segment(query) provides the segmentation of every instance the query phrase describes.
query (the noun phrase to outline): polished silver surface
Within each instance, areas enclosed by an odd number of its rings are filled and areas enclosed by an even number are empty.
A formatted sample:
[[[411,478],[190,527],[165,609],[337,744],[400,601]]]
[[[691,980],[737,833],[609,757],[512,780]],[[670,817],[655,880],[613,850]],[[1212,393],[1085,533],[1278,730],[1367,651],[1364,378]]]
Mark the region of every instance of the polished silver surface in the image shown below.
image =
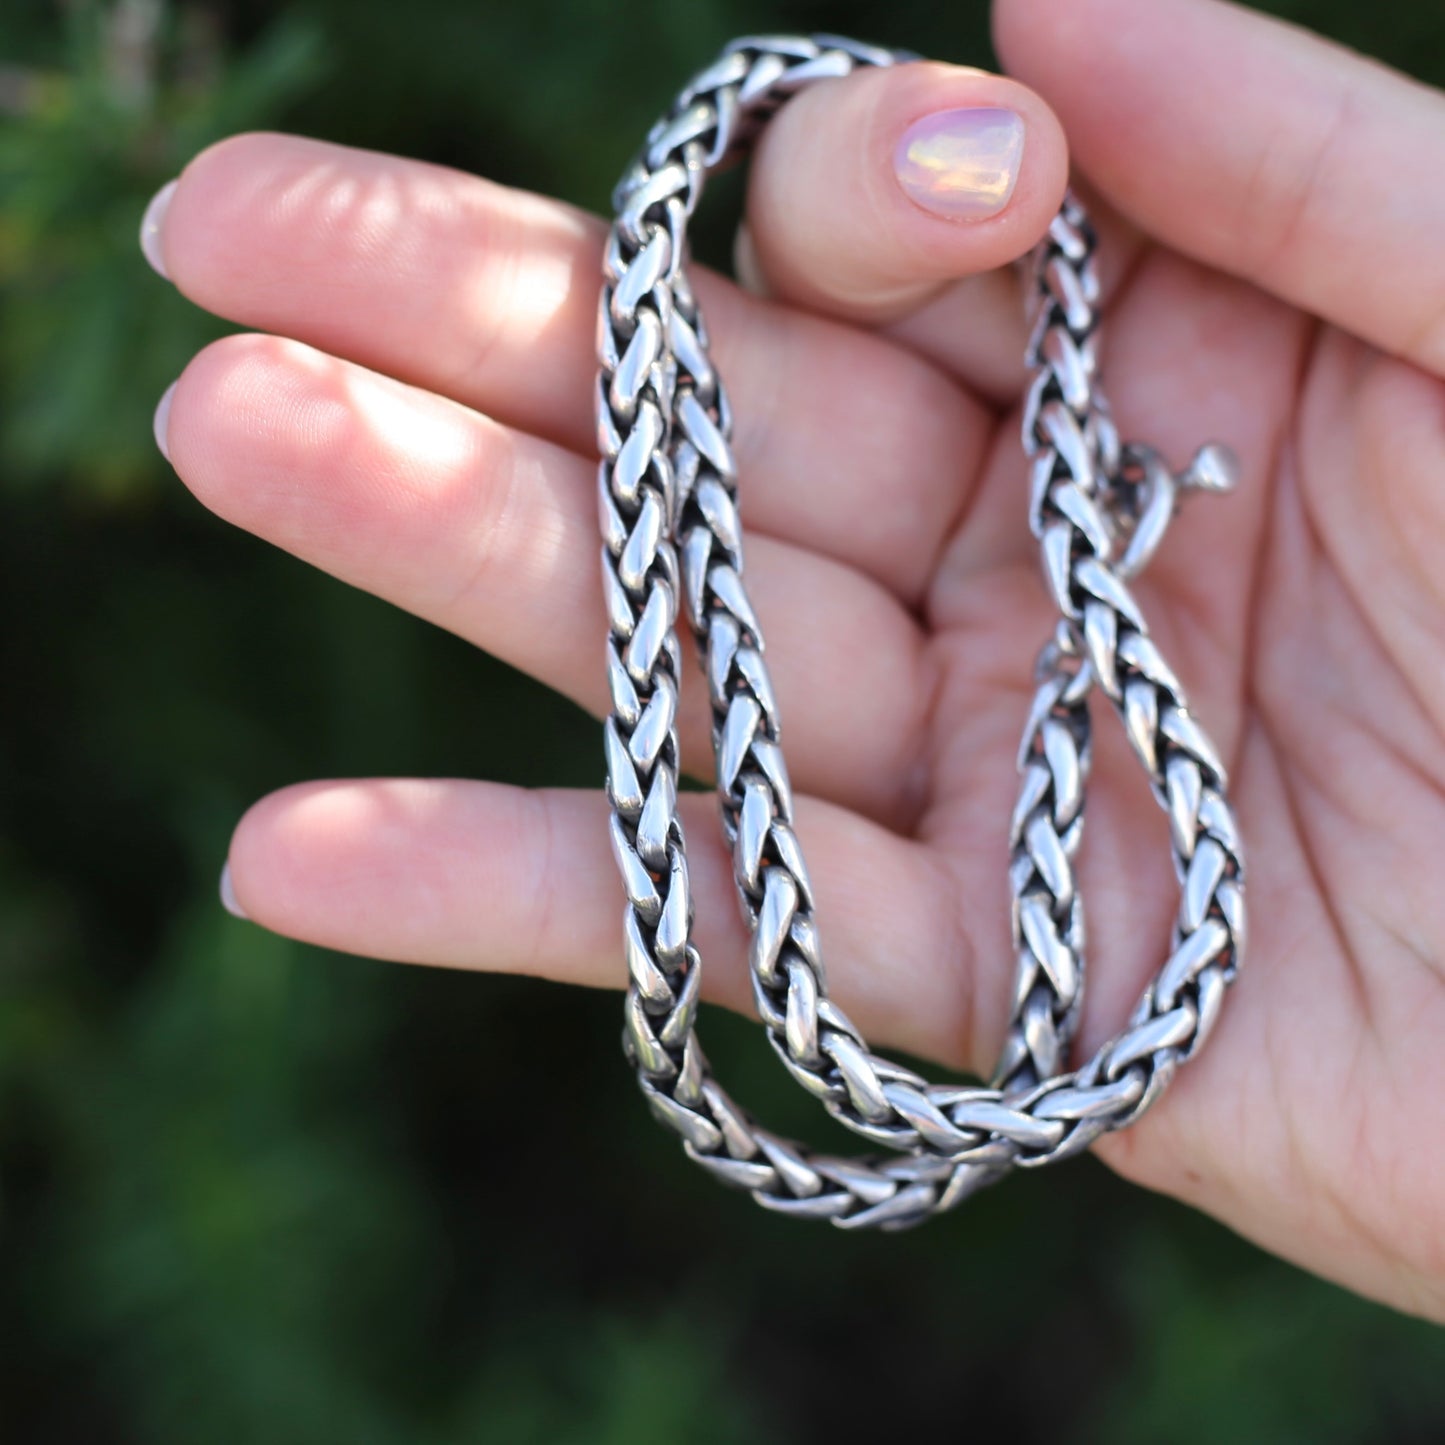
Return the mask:
[[[990,1087],[934,1083],[878,1055],[829,997],[810,887],[798,837],[761,627],[748,599],[728,400],[709,353],[706,325],[687,279],[687,228],[708,174],[737,157],[777,107],[812,81],[915,58],[831,36],[741,38],[682,90],[616,188],[598,326],[599,507],[612,711],[604,727],[614,847],[626,895],[622,931],[629,975],[623,1045],[652,1111],[699,1164],[770,1209],[829,1220],[842,1228],[902,1227],[951,1208],[1007,1171],[1064,1159],[1143,1114],[1207,1037],[1241,960],[1244,932],[1243,865],[1222,765],[1155,644],[1129,584],[1154,554],[1186,490],[1226,491],[1238,468],[1225,447],[1208,446],[1176,477],[1151,448],[1120,442],[1097,380],[1098,289],[1093,229],[1071,195],[1025,268],[1032,326],[1022,440],[1030,479],[1026,510],[1059,619],[1034,665],[1037,687],[1019,748],[1020,790],[1009,833],[1015,967],[1013,1019]],[[694,631],[711,704],[721,819],[748,924],[755,1002],[770,1042],[789,1073],[849,1130],[895,1153],[841,1160],[772,1135],[733,1103],[710,1073],[695,1031],[702,961],[690,940],[692,916],[685,843],[676,807],[680,766],[675,714],[683,681],[676,623],[681,610]],[[1084,907],[1075,885],[1090,761],[1089,695],[1097,688],[1114,707],[1167,820],[1181,900],[1164,961],[1120,1033],[1079,1067],[1067,1067],[1084,984]]]

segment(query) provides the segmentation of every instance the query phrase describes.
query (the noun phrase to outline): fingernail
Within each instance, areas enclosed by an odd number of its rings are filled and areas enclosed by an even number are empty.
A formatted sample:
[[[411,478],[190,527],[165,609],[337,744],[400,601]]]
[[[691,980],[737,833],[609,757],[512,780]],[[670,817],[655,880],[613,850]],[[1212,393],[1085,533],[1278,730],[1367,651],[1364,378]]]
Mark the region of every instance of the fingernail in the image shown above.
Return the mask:
[[[169,462],[168,435],[169,418],[177,383],[173,382],[163,394],[156,408],[153,419],[153,430],[156,444],[163,457]]]
[[[145,211],[140,228],[140,247],[149,264],[164,279],[170,280],[164,263],[161,246],[161,235],[165,217],[178,183],[173,180],[163,186],[150,201]]]
[[[768,298],[769,292],[748,225],[744,221],[738,227],[735,233],[733,249],[733,264],[735,279],[743,289],[759,297]]]
[[[219,888],[219,894],[222,905],[230,914],[239,919],[247,920],[248,916],[241,907],[236,897],[232,883],[229,862],[228,860],[220,873]]]
[[[895,171],[903,191],[922,208],[947,219],[976,220],[994,216],[1007,205],[1015,186],[1024,143],[1024,122],[1013,110],[989,107],[947,110],[922,117],[907,128],[894,153]]]

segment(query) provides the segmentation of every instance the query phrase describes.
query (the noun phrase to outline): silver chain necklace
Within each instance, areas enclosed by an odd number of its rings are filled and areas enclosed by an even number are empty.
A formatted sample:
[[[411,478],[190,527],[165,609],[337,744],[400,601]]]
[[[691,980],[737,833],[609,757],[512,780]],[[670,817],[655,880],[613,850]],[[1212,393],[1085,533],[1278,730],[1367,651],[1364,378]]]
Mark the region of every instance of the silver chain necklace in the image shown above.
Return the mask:
[[[1121,444],[1096,379],[1098,301],[1093,229],[1071,195],[1028,262],[1026,290],[1033,322],[1022,439],[1031,475],[1029,517],[1059,620],[1036,660],[1037,686],[1019,750],[1020,790],[1009,833],[1016,971],[1013,1015],[991,1088],[933,1083],[877,1054],[829,997],[759,624],[746,592],[729,406],[688,279],[686,229],[708,175],[738,156],[776,108],[811,82],[917,58],[832,36],[740,38],[682,90],[616,188],[599,323],[599,491],[611,706],[604,728],[613,846],[625,888],[624,939],[629,974],[623,1045],[652,1111],[696,1162],[769,1209],[830,1220],[841,1228],[902,1227],[950,1209],[1011,1169],[1059,1161],[1140,1117],[1209,1035],[1243,954],[1243,863],[1223,767],[1154,641],[1128,584],[1157,548],[1183,489],[1227,490],[1236,468],[1226,448],[1205,446],[1179,477],[1148,447]],[[749,964],[766,1036],[788,1071],[838,1122],[889,1153],[842,1159],[771,1134],[734,1103],[712,1076],[695,1032],[703,962],[689,938],[693,913],[678,795],[679,606],[685,609],[707,677],[723,828],[751,935]],[[1180,898],[1167,956],[1122,1030],[1078,1069],[1065,1068],[1084,980],[1083,905],[1074,884],[1091,750],[1088,697],[1096,685],[1116,710],[1168,823]]]

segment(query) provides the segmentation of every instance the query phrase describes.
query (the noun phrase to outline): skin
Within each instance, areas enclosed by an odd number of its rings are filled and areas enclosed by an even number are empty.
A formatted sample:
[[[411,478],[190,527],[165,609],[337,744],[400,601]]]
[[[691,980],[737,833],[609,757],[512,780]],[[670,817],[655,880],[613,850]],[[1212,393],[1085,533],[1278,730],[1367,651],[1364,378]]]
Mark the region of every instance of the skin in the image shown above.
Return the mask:
[[[997,47],[1015,81],[937,64],[863,74],[808,90],[779,114],[754,159],[743,260],[754,291],[705,275],[698,284],[734,404],[751,588],[767,634],[835,997],[874,1041],[986,1072],[1005,1028],[1011,977],[1004,839],[1033,654],[1052,624],[1025,521],[1025,468],[1016,442],[1023,334],[1009,262],[1044,232],[1072,165],[1102,232],[1107,384],[1124,435],[1152,440],[1178,465],[1206,439],[1228,440],[1245,462],[1235,496],[1193,499],[1137,587],[1156,636],[1228,762],[1250,864],[1251,952],[1211,1042],[1147,1118],[1098,1147],[1124,1176],[1192,1203],[1282,1256],[1398,1308],[1445,1320],[1445,901],[1437,861],[1445,821],[1445,263],[1445,97],[1301,32],[1211,0],[997,0]],[[252,134],[207,150],[185,170],[158,237],[168,276],[196,303],[253,329],[207,348],[180,377],[162,437],[182,480],[220,516],[517,664],[596,712],[605,706],[593,494],[592,343],[602,222],[561,205],[435,167],[284,137]],[[264,798],[239,823],[229,855],[235,898],[259,925],[358,954],[618,985],[621,903],[598,795],[462,781],[364,780],[303,784]],[[1163,954],[1177,897],[1162,822],[1113,719],[1102,710],[1081,876],[1090,915],[1090,983],[1079,1056],[1117,1029]],[[961,223],[932,216],[899,190],[890,163],[901,130],[930,110],[996,105],[1018,109],[1028,135],[1013,197],[998,216]],[[744,943],[710,800],[685,800],[709,995],[746,1009]],[[696,673],[682,709],[682,752],[699,773],[711,763]]]

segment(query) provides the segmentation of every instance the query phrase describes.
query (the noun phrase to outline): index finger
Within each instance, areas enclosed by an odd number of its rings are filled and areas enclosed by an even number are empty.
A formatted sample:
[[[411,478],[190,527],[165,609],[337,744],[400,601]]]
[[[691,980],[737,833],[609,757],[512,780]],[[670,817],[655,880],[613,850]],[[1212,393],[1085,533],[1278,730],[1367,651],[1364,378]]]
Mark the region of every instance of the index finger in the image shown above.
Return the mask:
[[[1184,254],[1250,281],[1400,357],[1445,375],[1445,186],[1445,95],[1300,29],[1218,0],[995,0],[995,41],[1010,70],[1046,95],[1063,122],[1075,160],[1114,205],[1140,227]]]

